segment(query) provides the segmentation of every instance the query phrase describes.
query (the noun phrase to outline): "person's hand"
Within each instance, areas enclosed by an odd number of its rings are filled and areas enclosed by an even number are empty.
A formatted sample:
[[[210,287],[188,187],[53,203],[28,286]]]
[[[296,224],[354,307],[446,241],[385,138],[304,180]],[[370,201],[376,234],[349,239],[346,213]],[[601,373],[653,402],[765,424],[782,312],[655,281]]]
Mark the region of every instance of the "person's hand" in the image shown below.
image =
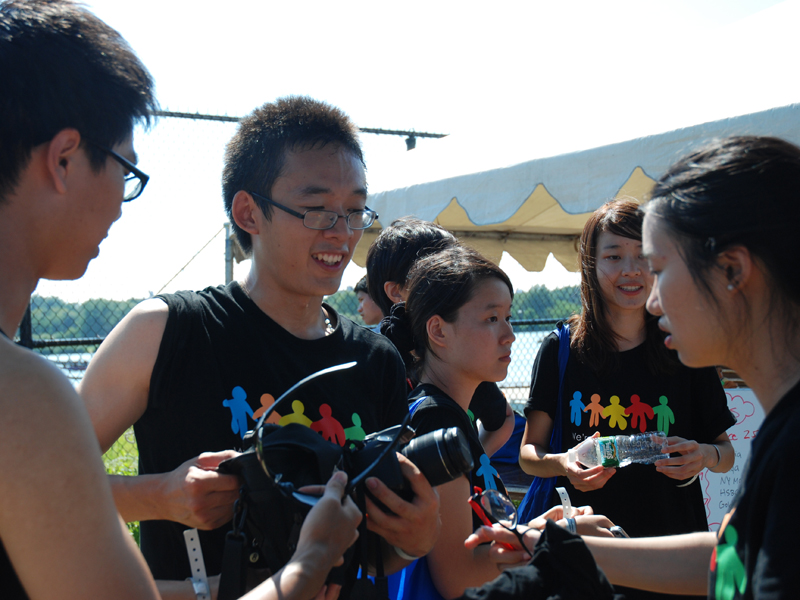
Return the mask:
[[[343,564],[343,554],[358,538],[358,526],[363,516],[350,496],[344,496],[348,475],[343,471],[337,471],[332,475],[324,489],[323,494],[307,515],[301,528],[296,550],[287,564],[275,574],[246,595],[242,600],[254,600],[266,598],[313,598],[317,600],[336,600],[341,589],[339,585],[324,583],[331,568]],[[322,486],[309,486],[300,489],[305,493],[312,494]]]
[[[567,477],[571,484],[578,490],[583,492],[601,489],[606,483],[616,472],[616,468],[605,468],[600,465],[586,469],[576,462],[568,462],[566,452],[563,459]],[[595,432],[591,438],[596,438],[600,436],[599,432]]]
[[[341,589],[341,585],[329,583],[323,586],[313,600],[336,600],[339,596]]]
[[[233,516],[233,506],[239,495],[240,482],[237,476],[219,473],[216,469],[220,463],[239,454],[231,449],[222,452],[204,453],[185,462],[176,469],[161,478],[159,495],[163,502],[160,510],[163,519],[179,522],[189,527],[208,530],[219,527],[230,521]]]
[[[673,479],[680,480],[686,480],[695,476],[706,467],[706,458],[701,446],[698,442],[677,436],[671,436],[666,439],[668,444],[661,450],[666,454],[679,452],[680,456],[674,458],[666,457],[655,462],[656,470]]]
[[[522,536],[526,547],[521,546],[520,541],[515,534],[499,524],[495,524],[491,527],[485,525],[479,528],[464,541],[465,548],[474,549],[483,543],[492,542],[488,552],[489,559],[496,564],[500,570],[521,566],[530,561],[533,550],[541,535],[539,530],[522,525],[517,526],[517,530]]]
[[[535,528],[541,531],[545,528],[546,522],[550,520],[557,521],[564,519],[563,508],[562,504],[553,507],[541,515],[531,520],[527,525],[529,527]],[[587,515],[593,515],[593,510],[591,506],[584,506],[580,507],[573,507],[573,512],[572,517]]]
[[[408,480],[414,493],[414,497],[411,503],[402,499],[377,478],[371,477],[366,480],[367,489],[394,514],[390,514],[382,510],[368,497],[366,498],[367,520],[367,528],[383,538],[387,543],[400,549],[408,555],[421,557],[430,552],[438,538],[440,529],[439,512],[439,498],[437,493],[430,485],[425,477],[409,459],[398,453],[397,455],[403,476]]]
[[[615,537],[609,528],[615,524],[604,515],[587,514],[589,515],[575,516],[577,534],[583,536],[608,537]],[[559,526],[566,527],[566,519],[555,521]]]
[[[358,526],[363,516],[350,496],[343,498],[347,480],[347,474],[341,470],[333,474],[325,487],[323,494],[308,514],[301,529],[293,561],[305,561],[311,568],[323,571],[322,576],[323,581],[331,567],[342,565],[344,552],[358,539]]]
[[[600,537],[613,537],[613,534],[608,529],[614,525],[612,521],[603,515],[594,515],[593,510],[591,506],[583,506],[581,507],[575,507],[572,517],[575,518],[577,531],[579,535],[595,536]],[[552,508],[529,522],[526,526],[540,530],[544,530],[547,520],[554,520],[558,525],[566,528],[566,520],[563,513],[563,507],[559,505]]]

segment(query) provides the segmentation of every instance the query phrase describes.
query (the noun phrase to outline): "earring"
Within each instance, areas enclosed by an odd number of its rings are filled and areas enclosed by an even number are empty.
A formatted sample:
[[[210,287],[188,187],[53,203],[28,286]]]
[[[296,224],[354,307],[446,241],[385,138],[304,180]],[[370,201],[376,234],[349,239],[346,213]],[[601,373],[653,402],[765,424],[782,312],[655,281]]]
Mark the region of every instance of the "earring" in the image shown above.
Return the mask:
[[[736,288],[736,284],[733,282],[732,282],[727,285],[727,290],[730,291],[734,291]]]

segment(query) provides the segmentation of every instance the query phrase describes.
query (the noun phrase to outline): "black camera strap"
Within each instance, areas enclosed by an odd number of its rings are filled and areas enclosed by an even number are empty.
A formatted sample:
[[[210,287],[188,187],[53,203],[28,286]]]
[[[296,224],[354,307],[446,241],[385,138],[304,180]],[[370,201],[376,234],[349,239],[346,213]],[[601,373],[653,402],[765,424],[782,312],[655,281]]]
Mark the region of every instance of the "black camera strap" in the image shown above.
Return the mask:
[[[380,538],[369,534],[365,517],[361,521],[359,525],[360,571],[360,576],[353,586],[350,596],[351,600],[388,600],[388,581],[384,574],[384,569]],[[369,564],[370,542],[375,543],[376,575],[374,582],[368,577]],[[363,485],[356,488],[356,504],[365,516],[366,515],[365,493]]]
[[[247,508],[244,501],[246,492],[244,486],[240,490],[240,496],[234,506],[233,529],[226,535],[221,572],[223,575],[220,580],[218,595],[218,600],[235,600],[241,597],[245,592],[246,567],[245,546],[247,542],[246,537],[243,531],[247,514]]]

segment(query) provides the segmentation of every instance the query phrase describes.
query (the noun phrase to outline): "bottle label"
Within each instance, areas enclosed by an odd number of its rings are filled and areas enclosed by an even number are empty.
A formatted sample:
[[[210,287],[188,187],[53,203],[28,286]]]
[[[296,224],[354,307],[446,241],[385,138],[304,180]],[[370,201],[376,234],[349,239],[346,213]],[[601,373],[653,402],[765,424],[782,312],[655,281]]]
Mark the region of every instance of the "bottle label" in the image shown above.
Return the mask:
[[[601,465],[606,468],[614,468],[619,467],[620,463],[618,457],[616,442],[614,437],[597,438],[597,449],[598,459]]]

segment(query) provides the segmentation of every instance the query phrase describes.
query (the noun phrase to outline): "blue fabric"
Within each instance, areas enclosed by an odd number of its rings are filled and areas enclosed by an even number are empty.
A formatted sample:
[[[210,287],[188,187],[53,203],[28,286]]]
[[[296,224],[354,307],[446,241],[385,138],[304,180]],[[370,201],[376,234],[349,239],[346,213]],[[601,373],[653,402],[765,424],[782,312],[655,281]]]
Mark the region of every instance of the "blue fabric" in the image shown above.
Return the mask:
[[[444,600],[443,596],[437,591],[432,580],[426,556],[415,561],[397,573],[389,576],[389,599],[394,600]]]
[[[528,491],[518,507],[518,517],[520,523],[525,523],[539,516],[549,508],[548,504],[556,482],[556,477],[543,478],[536,476],[533,481]],[[550,449],[561,449],[562,425],[562,396],[564,375],[569,356],[569,324],[559,324],[557,331],[559,338],[558,365],[559,369],[559,386],[557,407],[550,442]]]
[[[514,429],[509,439],[491,458],[492,462],[507,464],[518,464],[519,460],[519,452],[527,420],[516,412],[514,414],[515,420]]]

